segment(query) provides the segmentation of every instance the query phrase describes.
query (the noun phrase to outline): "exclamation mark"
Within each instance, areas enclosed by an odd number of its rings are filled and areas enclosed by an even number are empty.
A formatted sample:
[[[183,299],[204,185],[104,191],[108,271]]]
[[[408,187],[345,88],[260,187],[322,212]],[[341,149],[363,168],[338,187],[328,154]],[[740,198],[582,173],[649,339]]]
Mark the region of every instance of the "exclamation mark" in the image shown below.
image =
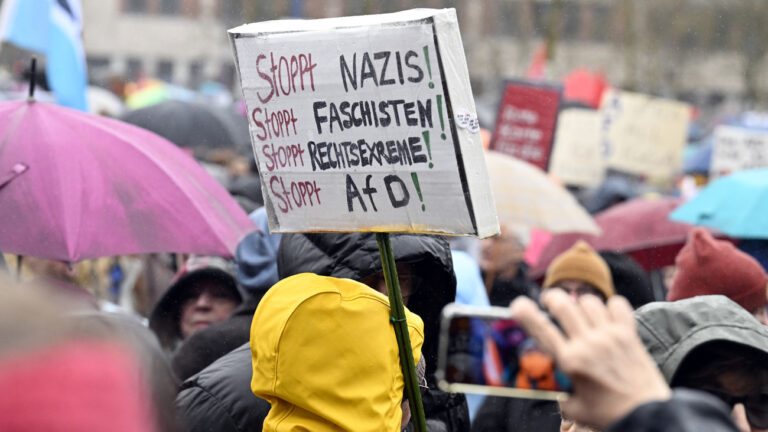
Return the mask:
[[[442,133],[441,132],[441,137],[444,141],[446,138],[446,136],[444,132],[445,128],[443,116],[442,101],[442,95],[437,95],[436,97],[439,116]]]
[[[434,88],[434,83],[431,81],[432,79],[431,64],[429,54],[429,50],[427,45],[426,44],[423,48],[424,54],[425,54],[426,64],[430,80],[429,84],[429,88],[432,89]]]
[[[430,140],[430,135],[429,131],[423,131],[422,134],[425,143],[427,148],[428,154],[430,160],[429,164],[429,168],[433,168],[432,158]]]
[[[423,203],[423,198],[419,183],[418,176],[415,172],[412,172],[411,175],[413,182],[420,200],[422,203],[422,211],[425,211],[425,206]]]

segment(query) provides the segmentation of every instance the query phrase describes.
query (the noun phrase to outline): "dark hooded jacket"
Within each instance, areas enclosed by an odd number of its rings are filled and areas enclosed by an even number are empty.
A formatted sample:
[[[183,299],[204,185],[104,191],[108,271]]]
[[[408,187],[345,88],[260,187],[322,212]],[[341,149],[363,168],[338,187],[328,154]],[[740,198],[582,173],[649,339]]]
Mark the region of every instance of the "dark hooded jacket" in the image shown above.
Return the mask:
[[[736,303],[722,295],[695,296],[694,297],[673,302],[656,302],[645,305],[635,312],[638,328],[638,333],[645,347],[670,385],[677,385],[676,377],[685,366],[685,362],[689,357],[694,357],[697,350],[711,344],[744,348],[765,359],[762,363],[768,363],[768,328],[760,323],[748,312]]]
[[[172,283],[155,305],[149,317],[149,327],[155,333],[164,349],[169,353],[173,353],[182,343],[181,329],[179,324],[182,312],[182,306],[190,296],[191,288],[195,285],[207,281],[226,288],[231,292],[238,304],[242,302],[242,295],[238,288],[235,278],[225,270],[215,267],[203,267],[183,274]]]
[[[202,371],[184,382],[176,399],[178,409],[187,432],[239,432],[243,431],[256,432],[261,431],[263,422],[270,409],[270,404],[252,393],[250,387],[251,367],[251,351],[247,342],[228,354],[220,358]]]
[[[487,397],[479,409],[472,424],[472,432],[559,432],[561,420],[558,404],[552,401],[544,400],[498,397]]]
[[[523,295],[531,298],[537,300],[540,293],[540,287],[529,278],[529,265],[521,260],[517,265],[517,271],[512,279],[503,279],[497,276],[492,282],[491,288],[489,292],[489,300],[491,305],[496,306],[506,307],[518,296]],[[483,272],[483,279],[487,275]]]
[[[411,264],[414,277],[414,290],[408,302],[408,309],[420,316],[424,322],[425,340],[422,350],[427,363],[427,378],[430,389],[422,397],[427,418],[443,422],[449,432],[469,431],[469,418],[465,395],[445,393],[437,389],[434,374],[437,363],[437,350],[441,309],[456,298],[456,282],[449,245],[446,239],[438,236],[393,234],[390,237],[396,262]],[[371,233],[354,233],[350,234],[297,234],[283,235],[278,253],[278,270],[280,279],[300,273],[308,272],[340,278],[347,278],[359,281],[369,276],[382,272],[378,246],[375,235]]]

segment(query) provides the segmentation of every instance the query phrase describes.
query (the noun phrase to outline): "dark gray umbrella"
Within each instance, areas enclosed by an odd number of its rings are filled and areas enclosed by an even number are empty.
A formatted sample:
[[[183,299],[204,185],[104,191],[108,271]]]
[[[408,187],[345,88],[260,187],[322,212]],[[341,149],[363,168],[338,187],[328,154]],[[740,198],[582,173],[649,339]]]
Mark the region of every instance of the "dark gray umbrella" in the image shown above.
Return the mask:
[[[199,103],[174,100],[168,100],[160,103],[132,111],[122,116],[121,120],[151,131],[165,138],[179,146],[193,149],[197,158],[204,158],[210,150],[230,149],[242,155],[250,154],[250,141],[247,122],[246,118],[235,113],[220,108],[212,107]]]

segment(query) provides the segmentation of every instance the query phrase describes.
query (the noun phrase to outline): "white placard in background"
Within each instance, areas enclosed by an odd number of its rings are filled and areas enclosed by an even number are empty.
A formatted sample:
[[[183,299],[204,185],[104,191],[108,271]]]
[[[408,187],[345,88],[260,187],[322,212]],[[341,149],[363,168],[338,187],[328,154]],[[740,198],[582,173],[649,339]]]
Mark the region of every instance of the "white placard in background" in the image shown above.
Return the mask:
[[[605,170],[605,163],[601,149],[600,130],[600,114],[596,111],[587,109],[571,108],[560,111],[555,138],[555,142],[549,171],[566,184],[587,187],[596,187],[603,181]]]
[[[762,131],[731,126],[719,126],[715,129],[710,172],[710,177],[715,178],[735,172],[747,169],[760,168],[768,166],[768,131]]]
[[[612,89],[605,92],[601,106],[602,147],[607,160],[608,167],[658,180],[671,181],[682,165],[683,150],[686,142],[691,107],[682,102]]]

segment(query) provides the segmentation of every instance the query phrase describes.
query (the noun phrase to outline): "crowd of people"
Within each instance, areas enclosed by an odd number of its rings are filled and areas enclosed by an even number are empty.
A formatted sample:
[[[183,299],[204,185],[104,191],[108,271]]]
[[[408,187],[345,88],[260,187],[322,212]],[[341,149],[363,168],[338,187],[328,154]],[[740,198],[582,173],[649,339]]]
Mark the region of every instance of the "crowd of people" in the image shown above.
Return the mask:
[[[255,161],[231,149],[192,149],[198,160],[227,190],[258,228],[240,241],[232,259],[181,254],[146,254],[75,263],[6,255],[0,261],[0,410],[0,431],[236,432],[247,431],[414,431],[412,406],[390,313],[390,300],[375,233],[271,233]],[[653,276],[630,256],[614,250],[597,250],[581,239],[544,266],[543,275],[532,272],[530,227],[502,224],[500,235],[483,240],[412,234],[390,234],[426,426],[429,432],[576,432],[709,431],[768,432],[768,276],[762,262],[747,253],[764,254],[764,243],[749,240],[738,246],[708,229],[692,227],[673,264]],[[506,307],[572,383],[572,392],[562,401],[446,392],[438,386],[441,313],[448,304]],[[570,190],[592,214],[617,203],[607,200]],[[636,178],[613,171],[603,184]]]
[[[501,221],[500,234],[486,239],[398,233],[389,233],[406,322],[391,315],[391,273],[383,268],[379,239],[374,232],[272,233],[269,226],[271,202],[258,171],[295,167],[302,145],[264,147],[255,161],[252,145],[278,137],[301,138],[290,99],[281,99],[283,110],[249,109],[221,84],[196,92],[144,77],[134,84],[111,78],[107,102],[92,113],[112,117],[162,137],[189,153],[141,153],[141,162],[179,154],[178,177],[188,177],[200,203],[212,201],[208,182],[231,204],[207,218],[224,226],[233,211],[256,227],[231,250],[242,229],[223,247],[232,257],[157,252],[69,262],[2,253],[4,244],[0,250],[0,432],[162,432],[415,431],[454,432],[768,432],[768,239],[726,238],[725,233],[687,224],[687,240],[657,246],[676,255],[673,265],[649,267],[615,248],[597,249],[585,234],[545,261],[532,238],[532,225],[541,228],[543,212],[526,214],[527,226]],[[622,134],[651,145],[701,113],[679,105],[680,121],[645,135],[645,120],[619,127],[639,95],[604,93],[608,84],[601,75],[577,68],[558,92],[556,105],[535,100],[530,110],[508,106],[494,120],[476,115],[468,75],[456,68],[466,63],[458,31],[448,39],[455,15],[414,21],[364,21],[371,44],[361,45],[346,25],[333,37],[320,30],[322,50],[347,39],[354,42],[353,71],[340,55],[342,84],[394,86],[396,72],[401,85],[418,84],[435,96],[435,124],[432,128],[432,99],[408,103],[401,99],[335,103],[325,76],[311,95],[318,135],[360,127],[425,129],[407,140],[305,141],[312,171],[405,167],[430,160],[437,141],[452,142],[466,201],[489,199],[467,187],[467,179],[485,178],[477,136],[482,136],[484,154],[511,151],[490,138],[489,125],[510,136],[546,135],[541,148],[526,142],[519,155],[548,153],[540,162],[551,169],[541,180],[593,215],[627,200],[650,195],[683,201],[698,193],[712,169],[713,142],[688,136],[691,151],[705,159],[673,187],[672,174],[629,169],[614,161]],[[560,399],[449,392],[441,388],[440,353],[443,310],[453,303],[481,308],[504,307],[536,342],[518,350],[544,357],[552,383],[561,378],[570,384]],[[43,127],[47,117],[32,110],[60,96],[42,75],[59,78],[52,47],[46,54],[47,73],[38,73],[35,59],[4,97],[20,100],[6,123],[19,138],[31,129],[57,145],[84,140],[98,152],[97,140],[78,129],[66,141]],[[589,148],[574,145],[572,157],[590,158],[600,182],[560,179],[552,166],[568,110],[596,120],[578,133],[602,131]],[[245,96],[263,103],[295,93],[297,73],[303,93],[305,74],[318,66],[305,54],[271,57],[271,79],[258,64],[267,55],[256,53],[256,74],[269,84],[267,98],[243,76]],[[62,188],[86,197],[99,180],[73,188],[67,160],[35,165],[13,157],[11,172],[0,172],[0,189],[15,186],[21,197],[34,195],[18,180],[26,172],[61,171]],[[167,15],[169,8],[193,18],[201,7],[222,15],[222,2],[162,2],[120,1],[121,13]],[[749,148],[768,132],[768,117],[754,114],[716,123],[741,129]],[[130,224],[131,231],[115,243],[129,243],[139,236],[185,238],[127,217],[128,223],[109,220],[109,229]],[[541,80],[557,36],[555,30],[529,68],[528,79]],[[20,221],[29,214],[43,214],[81,228],[99,214],[77,214],[77,224],[55,211],[7,211]],[[517,359],[509,382],[539,390],[539,377],[526,376]],[[238,59],[239,43],[250,39],[235,30],[230,33],[237,64],[224,67],[226,75],[249,69]],[[436,51],[419,42],[413,51],[402,44],[425,24]],[[65,0],[36,3],[54,8],[53,22],[77,15]],[[182,221],[189,215],[164,200],[158,221]],[[123,209],[145,207],[139,195],[116,196]],[[189,76],[208,72],[206,55],[190,63]],[[70,160],[87,168],[109,166],[87,156]],[[391,42],[382,38],[400,25],[409,32]],[[424,202],[417,174],[412,172],[415,193],[405,195]],[[503,126],[504,117],[520,117],[525,127]],[[147,240],[142,252],[173,249]],[[275,40],[289,48],[306,40],[290,41],[277,31]],[[400,53],[407,67],[420,75],[404,81]],[[114,172],[137,164],[115,157]],[[123,59],[131,70],[145,62],[140,56]],[[98,126],[111,134],[122,135],[116,122]],[[653,162],[682,156],[681,152],[654,155]],[[387,42],[402,51],[369,50]],[[4,141],[0,143],[0,155],[16,155]],[[172,67],[174,62],[157,59],[158,71]],[[57,38],[39,30],[34,42]],[[105,199],[94,199],[87,211],[104,206]],[[538,16],[542,2],[525,2]],[[137,128],[141,144],[154,137]],[[69,203],[66,197],[46,194],[45,199]],[[656,101],[647,99],[644,111],[656,111]],[[737,166],[765,165],[762,157]],[[612,109],[596,111],[603,97]],[[69,26],[76,40],[82,24]],[[275,12],[273,5],[248,8]],[[5,12],[34,10],[7,6]],[[23,245],[44,243],[22,237]],[[389,200],[396,201],[385,176]],[[105,60],[88,55],[88,64]],[[552,125],[538,129],[546,116]],[[84,237],[73,228],[75,243]],[[477,143],[477,155],[465,152]],[[394,64],[385,74],[391,52]],[[25,147],[32,139],[17,139]]]
[[[145,317],[96,300],[71,277],[71,265],[34,259],[28,263],[37,277],[4,275],[0,318],[0,383],[6,384],[0,403],[0,430],[250,431],[263,430],[413,430],[396,340],[389,321],[389,301],[374,233],[270,234],[264,207],[250,214],[259,230],[241,240],[233,260],[191,255]],[[522,253],[526,244],[520,230],[503,227],[501,236],[480,241],[454,240],[431,235],[395,234],[391,238],[426,419],[429,431],[768,431],[768,321],[766,315],[768,276],[758,261],[704,228],[693,228],[678,255],[666,299],[654,299],[648,275],[631,257],[611,251],[597,251],[581,240],[552,261],[539,285],[530,275]],[[510,306],[515,316],[573,382],[573,393],[563,402],[446,393],[437,386],[438,340],[441,310],[449,303]],[[556,327],[542,309],[560,324]]]

